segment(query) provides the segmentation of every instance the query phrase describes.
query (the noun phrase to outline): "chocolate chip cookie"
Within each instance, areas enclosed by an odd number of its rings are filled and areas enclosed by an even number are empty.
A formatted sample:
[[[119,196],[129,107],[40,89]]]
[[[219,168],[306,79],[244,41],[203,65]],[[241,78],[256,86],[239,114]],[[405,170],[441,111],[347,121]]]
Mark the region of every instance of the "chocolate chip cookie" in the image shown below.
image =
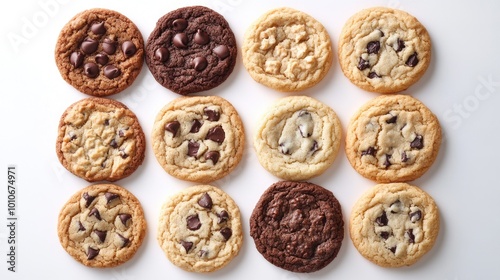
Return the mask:
[[[220,179],[230,173],[238,164],[242,158],[245,142],[243,126],[240,118],[234,107],[225,99],[215,96],[195,96],[191,97],[180,97],[166,105],[158,114],[155,121],[152,136],[153,150],[158,161],[167,173],[179,179],[202,183],[206,183]]]
[[[315,184],[304,182],[281,181],[274,184],[267,189],[261,197],[254,209],[250,219],[250,234],[254,240],[257,250],[271,263],[281,268],[294,272],[312,272],[322,269],[336,257],[340,249],[344,234],[344,224],[340,204],[331,192]]]
[[[237,54],[237,47],[234,35],[229,25],[222,15],[208,8],[201,6],[190,6],[171,11],[159,19],[155,28],[147,40],[146,49],[146,63],[155,79],[163,86],[172,91],[182,95],[208,90],[216,87],[225,81],[232,72],[236,62]]]
[[[406,89],[422,77],[429,65],[431,57],[431,42],[430,37],[426,29],[416,18],[404,11],[381,7],[375,7],[363,10],[352,16],[344,25],[339,41],[338,55],[340,64],[345,76],[353,83],[364,90],[381,93],[395,93]]]
[[[331,67],[333,57],[330,37],[322,24],[312,17],[300,11],[289,8],[279,8],[270,11],[261,16],[246,32],[242,50],[243,62],[247,70],[254,80],[276,90],[288,92],[303,90],[313,86],[322,80]]]
[[[366,178],[382,183],[411,181],[421,176],[429,169],[436,159],[441,143],[441,128],[437,118],[425,105],[416,99],[407,95],[384,95],[373,99],[362,106],[352,118],[347,129],[346,144],[346,154],[351,164],[355,170]]]
[[[143,162],[145,149],[145,136],[137,118],[134,113],[123,104],[115,100],[93,97],[81,100],[68,107],[61,117],[56,145],[56,151],[59,159],[63,166],[73,174],[90,182],[105,180],[110,181],[115,181],[126,177],[133,173]]]
[[[438,235],[440,223],[438,209],[432,197],[417,187],[404,183],[392,183],[388,184],[379,184],[365,192],[354,205],[350,220],[350,236],[357,250],[367,259],[380,266],[387,267],[398,267],[412,265],[424,256],[433,246]]]
[[[243,235],[239,208],[230,196],[217,187],[206,185],[199,185],[190,187],[172,196],[163,206],[161,210],[157,238],[161,247],[170,261],[184,270],[195,272],[212,272],[220,269],[229,263],[238,254],[242,244]]]
[[[89,186],[75,193],[64,206],[59,214],[58,227],[58,234],[61,245],[74,259],[89,267],[112,267],[122,264],[132,258],[141,245],[146,233],[146,223],[141,205],[135,196],[120,186],[109,184],[98,184]]]
[[[70,84],[78,90],[86,94],[94,96],[106,96],[120,92],[132,84],[142,69],[144,54],[144,43],[141,33],[132,21],[118,12],[111,10],[97,8],[83,11],[75,16],[64,26],[59,35],[55,50],[55,60],[62,77]]]
[[[336,157],[340,146],[342,131],[339,119],[333,109],[317,100],[306,96],[293,96],[279,99],[264,117],[258,126],[254,139],[254,144],[260,164],[272,174],[286,180],[304,180],[321,174],[332,164]]]

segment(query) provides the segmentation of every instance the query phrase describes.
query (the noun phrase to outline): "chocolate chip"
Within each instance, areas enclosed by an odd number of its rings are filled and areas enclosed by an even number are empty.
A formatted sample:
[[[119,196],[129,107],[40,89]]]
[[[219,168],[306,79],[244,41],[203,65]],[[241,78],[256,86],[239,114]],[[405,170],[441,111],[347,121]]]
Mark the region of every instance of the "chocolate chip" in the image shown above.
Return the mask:
[[[367,155],[375,156],[376,155],[376,151],[377,151],[374,147],[370,147],[366,150],[361,152],[363,153],[361,153],[362,156]]]
[[[415,139],[410,143],[410,147],[416,149],[422,149],[424,145],[423,142],[423,136],[421,135],[416,135]]]
[[[398,38],[397,42],[398,44],[397,49],[395,49],[396,52],[400,52],[401,51],[405,48],[405,44],[404,41]]]
[[[102,220],[99,212],[96,208],[94,208],[89,212],[88,216],[93,216],[98,220]]]
[[[410,212],[409,216],[412,223],[414,223],[421,220],[422,214],[423,213],[419,210],[416,211],[411,213]]]
[[[98,22],[100,23],[96,23],[92,24],[91,29],[92,32],[97,35],[101,35],[106,33],[106,29],[104,25],[104,22]]]
[[[204,45],[209,43],[210,39],[208,35],[205,31],[198,29],[197,32],[194,37],[194,42],[200,45]]]
[[[104,125],[107,126],[109,125],[109,119],[105,119],[104,121]]]
[[[289,149],[286,145],[286,143],[282,142],[284,143],[279,143],[279,151],[283,154],[288,155],[290,154],[290,150]]]
[[[199,253],[199,257],[202,258],[207,258],[208,256],[208,251],[204,250],[200,250]]]
[[[184,33],[179,33],[174,36],[173,41],[174,46],[178,47],[176,48],[186,49],[188,44],[188,38],[186,34]]]
[[[310,152],[314,153],[315,152],[317,151],[319,147],[318,146],[318,142],[315,140],[314,139],[312,147],[310,148]]]
[[[211,140],[218,143],[219,145],[222,144],[225,139],[225,132],[222,127],[222,126],[218,125],[220,126],[216,126],[210,129],[209,130],[205,139],[207,140]]]
[[[218,218],[218,219],[217,223],[220,224],[229,220],[229,215],[227,211],[223,210],[219,213],[216,213],[216,214]]]
[[[122,242],[122,244],[121,248],[123,248],[127,246],[128,246],[128,245],[130,242],[131,241],[127,238],[118,233],[115,233],[118,235]]]
[[[199,132],[200,129],[202,125],[200,121],[196,119],[192,121],[194,122],[193,123],[190,130],[190,133],[195,133]]]
[[[99,253],[100,250],[98,249],[94,249],[90,247],[88,247],[87,252],[87,260],[91,260],[95,258]]]
[[[413,233],[413,229],[410,229],[406,231],[406,235],[407,235],[409,239],[408,242],[411,243],[415,243],[415,237]]]
[[[217,163],[220,157],[220,153],[217,151],[210,151],[205,154],[205,159],[207,160],[211,160],[214,165]]]
[[[73,133],[75,132],[68,133],[72,136],[70,136],[70,141],[72,141],[76,139],[77,139],[77,135],[75,134]]]
[[[103,71],[105,76],[110,79],[113,79],[119,76],[120,76],[121,72],[115,65],[108,65],[104,67]]]
[[[162,62],[166,62],[169,58],[170,57],[170,53],[169,53],[168,49],[167,49],[163,47],[159,47],[155,52],[155,58],[160,61]]]
[[[133,42],[131,41],[125,41],[124,43],[123,41],[121,48],[122,46],[122,51],[125,55],[126,57],[130,57],[134,55],[136,53],[137,49],[137,48]]]
[[[96,63],[89,62],[84,65],[84,74],[90,78],[94,78],[98,76],[99,74],[99,68]]]
[[[197,203],[202,207],[207,209],[211,209],[213,205],[212,200],[209,194],[208,193],[204,193],[200,199],[199,199]]]
[[[384,232],[380,232],[380,236],[384,239],[387,240],[389,237],[389,232],[383,231]]]
[[[380,46],[380,42],[378,41],[372,41],[367,44],[367,50],[368,54],[377,54],[379,52]]]
[[[119,195],[114,193],[107,192],[105,193],[105,197],[106,199],[108,204],[113,200],[119,198]]]
[[[82,223],[79,221],[78,224],[78,231],[85,231],[86,230]]]
[[[232,235],[232,231],[231,229],[226,227],[226,228],[221,229],[220,232],[223,237],[224,237],[225,241],[229,240],[229,239]]]
[[[376,73],[372,71],[373,72],[369,72],[368,77],[369,78],[371,79],[376,78],[381,78],[381,76],[380,76]]]
[[[387,120],[386,121],[387,124],[391,124],[396,123],[397,119],[397,116],[393,116]]]
[[[195,215],[191,215],[186,218],[187,226],[188,229],[194,231],[194,230],[198,230],[201,226],[201,222],[200,222],[198,214],[193,214]]]
[[[415,67],[418,64],[419,60],[417,54],[418,53],[413,53],[408,59],[406,62],[406,66],[407,65],[411,67]]]
[[[106,54],[111,55],[115,53],[116,51],[117,42],[111,39],[107,38],[106,37],[103,41],[102,48],[103,46],[103,50]]]
[[[383,212],[381,216],[377,217],[375,221],[379,226],[386,226],[388,224],[388,220],[387,216],[385,212]]]
[[[208,63],[207,59],[204,57],[197,57],[193,59],[193,66],[196,71],[200,72],[204,70],[207,67]]]
[[[133,217],[129,214],[118,214],[118,216],[123,225],[127,226],[127,222]]]
[[[392,156],[388,154],[386,154],[384,165],[387,169],[390,165],[392,165],[390,161],[390,160]]]
[[[401,155],[401,161],[403,162],[407,162],[409,159],[406,152],[407,151],[403,151]]]
[[[113,139],[109,142],[111,143],[109,144],[111,147],[116,149],[118,146],[118,145],[115,139]]]
[[[207,108],[204,108],[204,113],[208,120],[211,121],[218,121],[220,119],[220,115],[218,111]]]
[[[401,211],[402,204],[400,200],[398,200],[394,202],[390,205],[391,213],[397,213]]]
[[[381,30],[379,30],[381,34],[381,37],[384,37],[385,35],[383,31]]]
[[[390,248],[388,248],[391,252],[395,254],[397,248],[398,247],[394,246]]]
[[[184,248],[187,254],[190,250],[191,250],[194,244],[193,242],[185,241],[181,240],[180,244],[181,242],[181,244]]]
[[[360,70],[364,70],[368,68],[369,68],[370,64],[369,66],[369,61],[365,60],[362,58],[360,58],[357,68]]]
[[[83,63],[84,59],[85,56],[80,52],[76,51],[78,52],[75,52],[71,53],[70,58],[70,63],[76,68],[80,67]]]
[[[230,54],[228,47],[224,45],[219,45],[213,49],[213,51],[217,56],[219,59],[223,60],[229,56]]]
[[[180,127],[180,123],[177,121],[174,121],[170,122],[165,125],[165,129],[173,134],[173,137],[175,137]]]
[[[193,157],[197,158],[197,155],[200,144],[196,142],[190,141],[188,143],[188,151],[187,155]]]
[[[121,128],[118,132],[119,137],[124,137],[125,135],[123,130]],[[128,130],[128,129],[129,128],[125,129]]]
[[[87,37],[88,38],[85,38],[81,45],[81,49],[84,53],[89,55],[93,53],[97,50],[99,42],[91,38]]]
[[[184,19],[177,19],[173,21],[173,29],[176,31],[182,31],[186,29],[188,25],[188,22]]]
[[[105,65],[109,62],[109,57],[104,53],[100,53],[96,55],[95,58],[96,63],[97,63],[104,66]]]
[[[93,232],[96,234],[101,242],[102,243],[104,242],[106,238],[107,232],[105,231],[94,230]]]
[[[86,201],[84,206],[88,208],[92,202],[96,197],[94,196],[89,195],[86,191],[82,196],[85,201]]]
[[[124,159],[128,158],[128,156],[129,156],[122,148],[121,150],[120,148],[119,153],[123,160]]]

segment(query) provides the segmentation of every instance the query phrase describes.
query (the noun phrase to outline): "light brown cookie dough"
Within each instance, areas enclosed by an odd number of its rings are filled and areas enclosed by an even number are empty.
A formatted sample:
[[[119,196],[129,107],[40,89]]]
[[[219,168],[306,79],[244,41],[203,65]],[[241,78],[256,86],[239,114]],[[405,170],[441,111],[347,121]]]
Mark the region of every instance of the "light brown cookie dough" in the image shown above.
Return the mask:
[[[279,99],[263,118],[257,127],[257,131],[254,137],[254,145],[259,161],[264,168],[277,177],[288,180],[305,180],[321,174],[332,164],[336,157],[340,146],[342,131],[339,119],[333,109],[317,100],[306,96],[293,96]]]
[[[55,49],[55,61],[63,79],[79,91],[89,95],[102,97],[120,92],[132,84],[142,69],[144,54],[144,44],[142,36],[139,30],[131,20],[116,11],[106,9],[96,8],[83,11],[74,16],[61,30]]]
[[[243,125],[235,108],[226,100],[217,96],[195,96],[191,97],[183,97],[176,99],[165,106],[158,114],[155,121],[152,136],[153,150],[158,161],[167,173],[179,179],[202,183],[206,183],[220,179],[230,173],[240,161],[244,150],[245,140]]]
[[[384,95],[373,99],[362,106],[352,118],[347,130],[346,143],[346,154],[351,164],[356,171],[367,178],[381,183],[392,182],[403,182],[413,180],[424,174],[435,161],[441,144],[441,128],[437,118],[427,107],[415,98],[405,95]]]
[[[170,261],[177,266],[185,270],[195,272],[212,272],[220,269],[226,265],[238,254],[242,244],[243,235],[239,208],[229,195],[216,187],[205,185],[200,185],[187,188],[171,197],[163,206],[161,210],[157,238],[161,247]]]
[[[289,8],[278,8],[265,13],[247,30],[242,48],[243,62],[247,70],[254,80],[276,90],[288,92],[303,90],[313,86],[323,79],[330,68],[333,57],[330,37],[321,23],[305,13]]]
[[[432,197],[417,187],[402,183],[393,183],[389,184],[379,184],[365,192],[354,205],[350,220],[350,236],[356,249],[367,259],[380,266],[387,267],[398,267],[412,265],[420,259],[432,248],[438,235],[440,224],[438,209]]]
[[[105,180],[110,181],[115,181],[126,177],[133,173],[143,161],[145,149],[145,137],[138,120],[134,113],[123,104],[114,100],[94,97],[81,100],[68,107],[60,119],[56,148],[57,155],[63,166],[73,174],[90,182]]]
[[[58,226],[58,234],[61,245],[73,258],[86,266],[93,267],[112,267],[122,264],[132,258],[141,245],[146,233],[146,223],[141,205],[135,196],[120,186],[109,184],[99,184],[89,186],[75,193],[63,207],[59,215]]]
[[[422,77],[429,65],[431,57],[431,43],[429,35],[424,26],[414,17],[406,12],[389,8],[375,7],[363,10],[352,16],[344,25],[339,41],[338,55],[340,64],[345,76],[353,83],[364,90],[381,93],[395,93],[406,89]]]

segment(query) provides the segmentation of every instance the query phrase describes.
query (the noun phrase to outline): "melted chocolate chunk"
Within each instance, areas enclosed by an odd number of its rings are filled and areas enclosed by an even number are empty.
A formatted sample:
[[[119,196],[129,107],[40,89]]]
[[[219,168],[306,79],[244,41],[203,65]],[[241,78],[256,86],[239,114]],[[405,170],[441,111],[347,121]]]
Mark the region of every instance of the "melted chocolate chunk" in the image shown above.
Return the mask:
[[[388,248],[391,252],[395,254],[397,248],[398,247],[394,246],[390,248]]]
[[[102,45],[103,49],[104,52],[109,55],[113,55],[116,51],[117,42],[109,38],[105,38]]]
[[[75,52],[71,53],[70,58],[70,63],[76,68],[80,67],[83,63],[85,57],[82,53],[77,51],[78,52]]]
[[[423,136],[421,135],[417,135],[414,140],[410,143],[410,147],[416,149],[422,149],[424,147],[423,140]]]
[[[372,41],[367,44],[367,50],[368,54],[378,54],[380,47],[380,42],[378,41]]]
[[[362,58],[360,58],[357,68],[360,70],[364,70],[370,67],[369,62],[370,61],[365,60]]]
[[[220,113],[218,111],[207,108],[204,108],[204,113],[208,120],[211,121],[218,121],[220,118]]]
[[[108,65],[104,67],[103,71],[105,76],[110,79],[113,79],[121,75],[121,71],[114,65]]]
[[[369,72],[368,77],[369,78],[371,79],[376,78],[381,78],[381,76],[380,76],[375,72],[371,71],[373,72]]]
[[[98,220],[102,220],[99,212],[96,208],[94,208],[89,212],[88,216],[93,216]]]
[[[197,158],[197,155],[200,144],[196,142],[190,141],[188,143],[188,151],[187,155],[193,157]]]
[[[133,42],[131,41],[125,41],[124,43],[123,41],[121,48],[122,46],[122,51],[125,55],[126,57],[130,57],[134,55],[136,53],[137,49],[137,48]]]
[[[114,193],[107,192],[105,193],[105,197],[106,199],[108,204],[113,200],[119,198],[119,195]]]
[[[193,66],[196,71],[200,72],[204,70],[208,65],[208,62],[206,58],[204,57],[197,57],[193,59]]]
[[[208,251],[204,250],[200,250],[199,253],[199,257],[202,258],[207,258],[208,256]]]
[[[170,55],[170,54],[167,48],[161,47],[155,51],[155,58],[160,61],[162,62],[166,62],[169,59]]]
[[[120,148],[119,153],[122,158],[122,159],[126,159],[129,155],[122,149],[121,150]]]
[[[222,144],[225,139],[225,132],[222,127],[223,126],[218,125],[210,129],[209,130],[207,134],[205,139],[207,140],[211,140],[218,143],[219,145]]]
[[[99,74],[99,68],[96,63],[90,62],[89,62],[84,65],[84,74],[90,78],[94,78],[98,76]]]
[[[211,209],[213,205],[212,199],[208,193],[204,193],[200,199],[199,199],[197,203],[202,207],[207,209]]]
[[[193,214],[195,215],[191,215],[186,218],[187,228],[192,231],[197,230],[201,227],[201,222],[200,222],[198,214]]]
[[[174,36],[173,41],[174,46],[178,47],[176,48],[186,49],[188,46],[188,38],[186,34],[184,33],[179,33]]]
[[[97,50],[99,43],[98,41],[88,37],[86,38],[85,38],[81,45],[81,49],[85,54],[89,55],[93,53]]]
[[[386,226],[388,224],[388,220],[387,216],[385,212],[383,212],[381,216],[377,217],[375,221],[379,226]]]
[[[380,236],[384,239],[387,240],[389,237],[390,236],[389,232],[382,231],[384,232],[380,232]]]
[[[118,214],[118,216],[120,220],[123,225],[127,226],[128,221],[133,217],[129,214]]]
[[[93,232],[97,235],[101,243],[103,243],[105,241],[107,233],[106,231],[94,230]]]
[[[406,231],[406,235],[407,235],[409,240],[407,241],[410,243],[415,243],[415,237],[413,233],[413,229],[410,229]]]
[[[188,22],[184,19],[180,18],[182,19],[177,19],[173,21],[173,29],[176,31],[182,31],[186,29],[188,25]]]
[[[407,162],[409,159],[405,151],[403,151],[401,155],[401,161],[403,162]]]
[[[104,25],[104,22],[98,22],[100,23],[96,23],[92,24],[91,29],[92,32],[97,35],[101,35],[106,33],[106,29]]]
[[[422,216],[422,212],[419,210],[416,211],[411,213],[410,212],[409,216],[412,223],[415,223],[421,220]]]
[[[220,224],[225,222],[229,220],[229,215],[227,211],[223,210],[219,213],[216,213],[216,214],[218,218],[218,219],[217,223]]]
[[[111,143],[109,144],[111,147],[116,149],[118,146],[118,145],[115,139],[113,139],[109,142]]]
[[[123,248],[127,246],[128,246],[128,245],[130,242],[129,238],[127,238],[118,233],[115,233],[118,235],[122,242],[122,244],[121,248]]]
[[[202,125],[200,121],[196,119],[192,121],[194,122],[193,123],[190,130],[190,133],[195,133],[199,132],[200,129]]]
[[[82,223],[79,221],[78,224],[78,231],[85,231],[86,230]]]
[[[384,165],[386,168],[390,168],[388,167],[392,165],[390,161],[390,160],[392,156],[388,154],[386,154]]]
[[[205,31],[198,29],[197,32],[194,37],[194,42],[200,45],[205,45],[209,43],[210,41],[210,39],[208,35]]]
[[[413,53],[408,59],[406,62],[406,66],[407,65],[411,67],[415,67],[418,64],[419,60],[417,54],[418,53]]]
[[[171,136],[175,137],[180,127],[180,123],[177,121],[173,121],[168,123],[165,125],[165,130],[170,132],[174,135]]]
[[[95,258],[99,253],[100,250],[98,249],[94,249],[90,247],[88,247],[87,252],[87,260],[91,260]]]
[[[310,152],[314,153],[313,154],[317,151],[319,147],[318,148],[318,143],[315,139],[313,142],[313,144],[310,149]]]
[[[387,120],[386,121],[387,124],[392,124],[397,122],[397,116],[393,116]]]
[[[390,205],[391,213],[399,213],[401,211],[402,205],[401,201],[399,200],[398,200],[394,202]]]
[[[232,235],[232,231],[231,229],[226,227],[226,228],[221,229],[220,232],[223,237],[224,237],[225,241],[229,240],[229,239]]]
[[[85,201],[86,201],[84,206],[88,208],[92,202],[96,197],[94,196],[90,196],[86,191],[82,196]]]
[[[108,58],[107,54],[103,53],[100,53],[96,55],[95,58],[96,63],[97,63],[103,66],[107,64],[109,61],[109,56]]]
[[[192,248],[194,244],[193,242],[185,241],[181,240],[181,242],[180,242],[184,249],[185,249],[186,253],[190,253],[189,252]]]
[[[395,49],[396,52],[400,52],[401,51],[405,48],[405,44],[404,41],[398,38],[397,44],[398,43],[397,49]]]
[[[361,152],[363,153],[361,153],[362,156],[367,155],[375,156],[376,155],[376,151],[377,151],[374,147],[370,147],[366,150]]]
[[[229,49],[224,45],[219,45],[213,49],[213,51],[217,56],[220,60],[224,60],[226,58],[230,55]]]
[[[220,157],[220,153],[217,151],[210,151],[205,154],[205,159],[207,160],[211,160],[214,165],[217,163]]]
[[[109,124],[109,119],[105,119],[104,124],[106,126],[110,125]]]

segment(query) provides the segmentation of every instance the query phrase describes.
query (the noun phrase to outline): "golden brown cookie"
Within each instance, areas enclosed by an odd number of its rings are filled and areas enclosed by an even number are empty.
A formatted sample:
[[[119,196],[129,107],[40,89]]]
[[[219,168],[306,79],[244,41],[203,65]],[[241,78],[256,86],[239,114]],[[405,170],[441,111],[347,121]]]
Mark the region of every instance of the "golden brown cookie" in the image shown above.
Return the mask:
[[[375,7],[360,11],[351,17],[344,25],[339,41],[338,55],[340,64],[345,76],[353,83],[364,90],[382,93],[395,93],[406,89],[421,78],[430,64],[431,54],[431,43],[429,35],[426,29],[416,18],[404,11],[381,7]]]
[[[289,8],[278,8],[270,11],[261,16],[246,32],[242,49],[243,61],[245,67],[254,80],[276,90],[288,92],[303,90],[313,86],[323,79],[330,68],[333,57],[330,37],[322,24],[312,17],[300,11]]]
[[[143,211],[140,203],[135,196],[120,186],[109,184],[98,184],[89,186],[75,193],[63,207],[59,215],[58,228],[58,234],[61,245],[74,259],[87,266],[94,267],[113,267],[124,263],[132,258],[141,245],[146,233],[146,223]]]
[[[382,183],[391,182],[403,182],[413,180],[421,176],[429,169],[436,159],[442,139],[441,128],[437,118],[423,103],[408,95],[384,95],[373,99],[362,106],[352,118],[347,129],[346,144],[345,148],[347,157],[355,170],[366,178]]]

